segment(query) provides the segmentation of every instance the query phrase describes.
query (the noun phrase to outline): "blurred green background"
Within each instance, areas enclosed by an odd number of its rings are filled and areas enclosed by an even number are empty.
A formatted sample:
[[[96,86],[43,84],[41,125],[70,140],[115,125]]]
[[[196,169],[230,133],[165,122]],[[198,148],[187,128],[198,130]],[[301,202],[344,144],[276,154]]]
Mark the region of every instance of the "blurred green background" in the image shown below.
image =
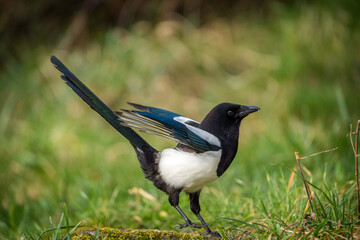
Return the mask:
[[[151,228],[170,229],[182,219],[167,203],[167,197],[144,178],[134,153],[127,141],[77,97],[62,81],[59,73],[48,60],[52,54],[57,56],[112,109],[126,108],[126,101],[167,109],[200,121],[213,106],[223,101],[260,106],[261,111],[246,118],[242,123],[238,155],[226,174],[203,190],[202,199],[203,216],[212,226],[232,231],[233,225],[226,218],[253,221],[264,218],[259,210],[259,201],[263,202],[280,216],[291,214],[295,205],[301,210],[305,205],[306,197],[298,177],[292,190],[287,189],[287,181],[296,162],[294,155],[295,150],[302,156],[336,147],[336,151],[302,161],[310,172],[314,183],[327,182],[331,187],[340,188],[354,179],[353,153],[349,138],[350,124],[355,125],[360,116],[360,60],[359,1],[237,1],[135,1],[91,0],[85,1],[6,1],[1,9],[0,62],[0,239],[24,237],[35,238],[40,233],[57,225],[66,204],[70,224],[99,225],[126,228]],[[143,136],[158,149],[175,146],[173,142],[151,136]],[[181,205],[188,215],[193,219],[186,196],[181,197]],[[293,220],[299,218],[295,213]]]

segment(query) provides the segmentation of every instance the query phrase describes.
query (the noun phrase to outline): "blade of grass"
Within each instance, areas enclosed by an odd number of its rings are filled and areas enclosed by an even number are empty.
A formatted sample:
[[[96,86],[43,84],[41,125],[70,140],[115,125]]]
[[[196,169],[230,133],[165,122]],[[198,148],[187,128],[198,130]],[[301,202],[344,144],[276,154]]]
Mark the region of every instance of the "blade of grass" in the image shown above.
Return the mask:
[[[100,224],[99,224],[95,233],[94,239],[98,239],[100,228]],[[107,237],[107,236],[106,235],[106,237]]]
[[[325,226],[329,219],[329,217],[324,219],[320,222],[321,223],[317,225],[312,234],[314,237],[318,237],[319,231]]]
[[[64,212],[63,214],[62,212],[61,217],[55,232],[55,236],[52,238],[55,240],[59,239],[60,233],[61,225],[63,221],[64,216]]]
[[[68,232],[69,226],[69,221],[68,219],[67,206],[65,202],[64,206],[63,215],[64,213],[65,225],[65,229],[67,230],[67,234],[62,238],[64,239],[68,239],[66,238],[70,239],[71,236],[69,234],[69,230]]]
[[[318,194],[315,192],[314,194],[317,200],[318,201],[322,212],[321,212],[323,217],[326,218],[328,217],[326,213],[326,211],[320,199],[319,198]]]
[[[228,220],[229,220],[245,225],[260,231],[262,232],[266,232],[268,229],[265,230],[260,228],[256,226],[254,225],[256,224],[251,224],[244,221],[231,218],[224,218]],[[255,223],[257,224],[255,225],[263,226],[261,227],[268,228],[267,226],[260,224]]]
[[[64,203],[64,210],[63,211],[64,213],[65,225],[67,229],[69,226],[69,221],[68,216],[67,205],[68,204]]]
[[[80,222],[72,228],[69,232],[69,235],[71,239],[71,236],[76,229],[77,229],[81,222]]]

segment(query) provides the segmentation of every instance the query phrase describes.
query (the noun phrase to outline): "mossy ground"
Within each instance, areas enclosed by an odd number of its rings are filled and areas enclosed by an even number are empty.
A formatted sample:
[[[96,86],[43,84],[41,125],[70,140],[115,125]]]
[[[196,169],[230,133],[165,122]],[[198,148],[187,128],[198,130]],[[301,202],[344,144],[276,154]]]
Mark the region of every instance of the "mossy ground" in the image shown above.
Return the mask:
[[[71,236],[71,239],[78,240],[83,240],[94,239],[97,235],[98,239],[107,239],[111,240],[120,239],[132,239],[141,240],[150,239],[154,240],[173,239],[182,239],[186,240],[188,239],[203,240],[207,238],[198,234],[186,233],[180,233],[175,231],[171,231],[151,229],[119,229],[107,227],[103,227],[98,229],[91,227],[81,227],[76,229]]]

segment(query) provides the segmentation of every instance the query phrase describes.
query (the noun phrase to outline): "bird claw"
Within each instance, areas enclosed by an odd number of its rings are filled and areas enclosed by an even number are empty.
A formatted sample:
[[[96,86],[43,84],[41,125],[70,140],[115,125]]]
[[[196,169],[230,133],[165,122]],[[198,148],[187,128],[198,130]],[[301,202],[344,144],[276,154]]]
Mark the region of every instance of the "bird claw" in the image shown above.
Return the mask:
[[[213,239],[217,239],[221,238],[221,235],[216,231],[212,231],[208,232],[201,234],[202,236],[209,237],[212,239],[215,238]]]
[[[186,227],[199,228],[206,228],[204,227],[208,225],[201,225],[195,224],[191,222],[187,222],[184,224],[179,224],[174,226],[174,228],[178,228],[181,229]]]
[[[216,231],[212,231],[208,228],[208,224],[201,225],[192,223],[193,222],[185,222],[187,223],[175,225],[174,228],[178,228],[181,229],[187,227],[199,228],[203,228],[207,229],[207,232],[200,235],[207,237],[211,239],[220,239],[221,237],[221,235]]]

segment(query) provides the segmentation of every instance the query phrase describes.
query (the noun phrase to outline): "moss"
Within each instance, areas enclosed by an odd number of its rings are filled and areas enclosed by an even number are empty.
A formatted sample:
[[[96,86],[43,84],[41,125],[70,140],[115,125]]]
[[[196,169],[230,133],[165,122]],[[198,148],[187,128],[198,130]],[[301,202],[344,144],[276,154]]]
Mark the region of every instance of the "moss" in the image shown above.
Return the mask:
[[[208,239],[198,234],[181,233],[174,231],[167,231],[152,229],[127,229],[127,230],[105,227],[99,229],[92,227],[79,227],[72,233],[71,239],[80,240],[88,240],[93,239],[97,234],[98,239],[117,240],[121,239],[128,240],[126,239],[137,240],[144,240],[148,239],[155,240],[169,240],[174,239],[193,240],[191,239],[198,240],[203,240]]]

